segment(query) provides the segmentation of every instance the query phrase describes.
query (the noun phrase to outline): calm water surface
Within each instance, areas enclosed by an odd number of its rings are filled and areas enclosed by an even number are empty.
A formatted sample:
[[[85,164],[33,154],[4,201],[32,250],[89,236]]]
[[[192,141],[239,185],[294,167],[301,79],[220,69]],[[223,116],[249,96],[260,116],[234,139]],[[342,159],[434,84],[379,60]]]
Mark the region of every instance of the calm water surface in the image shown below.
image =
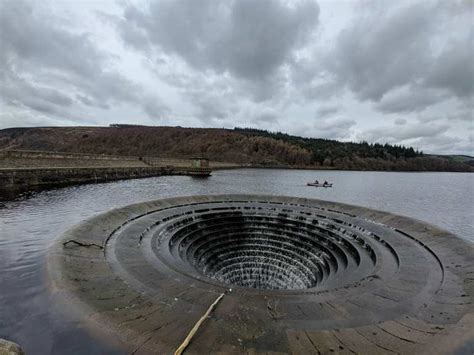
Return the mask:
[[[474,175],[459,173],[403,173],[279,170],[244,169],[216,172],[208,179],[195,179],[188,177],[161,177],[101,184],[77,186],[43,192],[0,204],[0,338],[6,338],[20,343],[29,354],[103,354],[120,352],[92,337],[78,320],[66,316],[59,311],[50,297],[46,280],[45,261],[48,249],[63,232],[80,221],[113,208],[153,199],[200,194],[239,193],[257,193],[287,195],[336,201],[383,210],[416,218],[448,230],[474,243]],[[314,188],[305,186],[306,182],[316,179],[334,182],[333,189]]]

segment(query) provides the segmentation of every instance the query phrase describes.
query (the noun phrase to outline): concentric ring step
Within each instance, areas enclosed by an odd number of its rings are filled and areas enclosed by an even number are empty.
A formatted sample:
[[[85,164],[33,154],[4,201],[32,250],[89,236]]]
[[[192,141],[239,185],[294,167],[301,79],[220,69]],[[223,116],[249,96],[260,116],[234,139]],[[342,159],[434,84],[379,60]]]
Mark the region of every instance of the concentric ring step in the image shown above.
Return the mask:
[[[187,349],[189,353],[229,353],[256,352],[311,353],[340,352],[357,353],[430,352],[444,348],[454,351],[473,344],[474,246],[449,233],[416,220],[364,208],[322,201],[278,196],[222,195],[218,196],[198,196],[152,201],[111,211],[83,223],[67,233],[64,238],[103,245],[105,250],[58,244],[50,255],[50,271],[55,287],[83,309],[89,317],[109,326],[136,353],[171,353],[211,303],[223,291],[231,289]]]

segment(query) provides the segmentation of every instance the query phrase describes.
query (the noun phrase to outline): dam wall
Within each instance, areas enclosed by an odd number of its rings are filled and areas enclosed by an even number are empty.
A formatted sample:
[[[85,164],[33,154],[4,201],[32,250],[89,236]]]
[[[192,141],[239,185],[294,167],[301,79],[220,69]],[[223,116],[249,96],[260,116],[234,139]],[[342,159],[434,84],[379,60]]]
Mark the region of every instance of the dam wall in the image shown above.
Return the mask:
[[[135,178],[141,178],[165,175],[169,175],[173,173],[173,169],[162,167],[117,167],[95,168],[33,168],[11,169],[0,169],[0,192],[7,191],[24,190],[34,188],[61,186],[76,184],[111,181],[115,180]]]
[[[125,179],[142,178],[166,175],[209,176],[212,169],[222,169],[239,167],[235,164],[219,162],[211,162],[211,168],[200,168],[192,167],[189,159],[105,155],[19,150],[5,150],[0,152],[0,197],[13,197],[21,192],[32,190],[40,190],[45,188],[87,183],[104,182]]]
[[[139,160],[139,157],[129,156],[95,154],[71,153],[48,151],[22,150],[4,150],[0,152],[0,159],[14,158],[31,159],[38,159],[42,158],[47,159],[78,159],[101,160],[118,160],[122,161],[126,160],[133,161]]]
[[[42,151],[20,151],[10,150],[8,151],[0,151],[0,168],[34,168],[71,167],[75,168],[82,167],[144,167],[149,166],[139,157],[104,155],[69,153],[50,152]]]
[[[47,168],[63,168],[67,167],[74,168],[103,167],[171,167],[186,168],[190,167],[190,159],[154,157],[125,156],[75,153],[71,153],[44,151],[20,150],[0,150],[0,169]],[[213,169],[234,168],[241,165],[225,162],[217,162],[213,161],[209,163]]]

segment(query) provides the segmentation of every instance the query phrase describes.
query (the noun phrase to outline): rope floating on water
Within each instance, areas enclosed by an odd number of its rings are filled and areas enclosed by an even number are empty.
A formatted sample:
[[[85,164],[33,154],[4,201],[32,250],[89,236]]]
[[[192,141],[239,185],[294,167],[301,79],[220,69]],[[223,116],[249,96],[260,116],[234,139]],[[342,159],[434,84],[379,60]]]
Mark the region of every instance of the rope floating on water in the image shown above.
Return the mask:
[[[207,310],[205,314],[201,317],[191,330],[185,339],[175,352],[174,355],[181,355],[186,348],[201,325],[204,321],[209,315],[220,301],[224,297],[225,293],[222,293],[210,306]]]

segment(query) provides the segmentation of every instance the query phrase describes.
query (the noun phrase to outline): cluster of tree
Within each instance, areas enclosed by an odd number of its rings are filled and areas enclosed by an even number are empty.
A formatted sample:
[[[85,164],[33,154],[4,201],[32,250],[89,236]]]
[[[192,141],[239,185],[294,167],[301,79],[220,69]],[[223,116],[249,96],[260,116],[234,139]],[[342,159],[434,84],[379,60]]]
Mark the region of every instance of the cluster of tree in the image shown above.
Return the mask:
[[[217,161],[236,163],[244,165],[259,166],[360,170],[434,171],[474,171],[474,167],[469,163],[469,159],[455,159],[448,157],[426,155],[412,148],[397,145],[342,142],[333,140],[297,137],[285,134],[245,128],[223,129],[169,127],[156,127],[129,125],[115,125],[111,127],[64,127],[18,128],[0,130],[0,149],[25,149],[83,153],[158,157],[169,158],[186,158],[198,155]]]
[[[401,158],[413,158],[424,155],[421,151],[415,150],[411,147],[407,147],[400,145],[395,145],[374,143],[372,144],[364,141],[359,143],[349,142],[341,142],[334,140],[315,138],[306,138],[294,136],[279,132],[273,132],[250,128],[234,128],[235,131],[250,136],[260,136],[272,138],[296,145],[311,151],[312,155],[311,163],[322,165],[327,158],[333,161],[349,158],[351,160],[358,158],[379,158],[383,160],[389,160]]]

